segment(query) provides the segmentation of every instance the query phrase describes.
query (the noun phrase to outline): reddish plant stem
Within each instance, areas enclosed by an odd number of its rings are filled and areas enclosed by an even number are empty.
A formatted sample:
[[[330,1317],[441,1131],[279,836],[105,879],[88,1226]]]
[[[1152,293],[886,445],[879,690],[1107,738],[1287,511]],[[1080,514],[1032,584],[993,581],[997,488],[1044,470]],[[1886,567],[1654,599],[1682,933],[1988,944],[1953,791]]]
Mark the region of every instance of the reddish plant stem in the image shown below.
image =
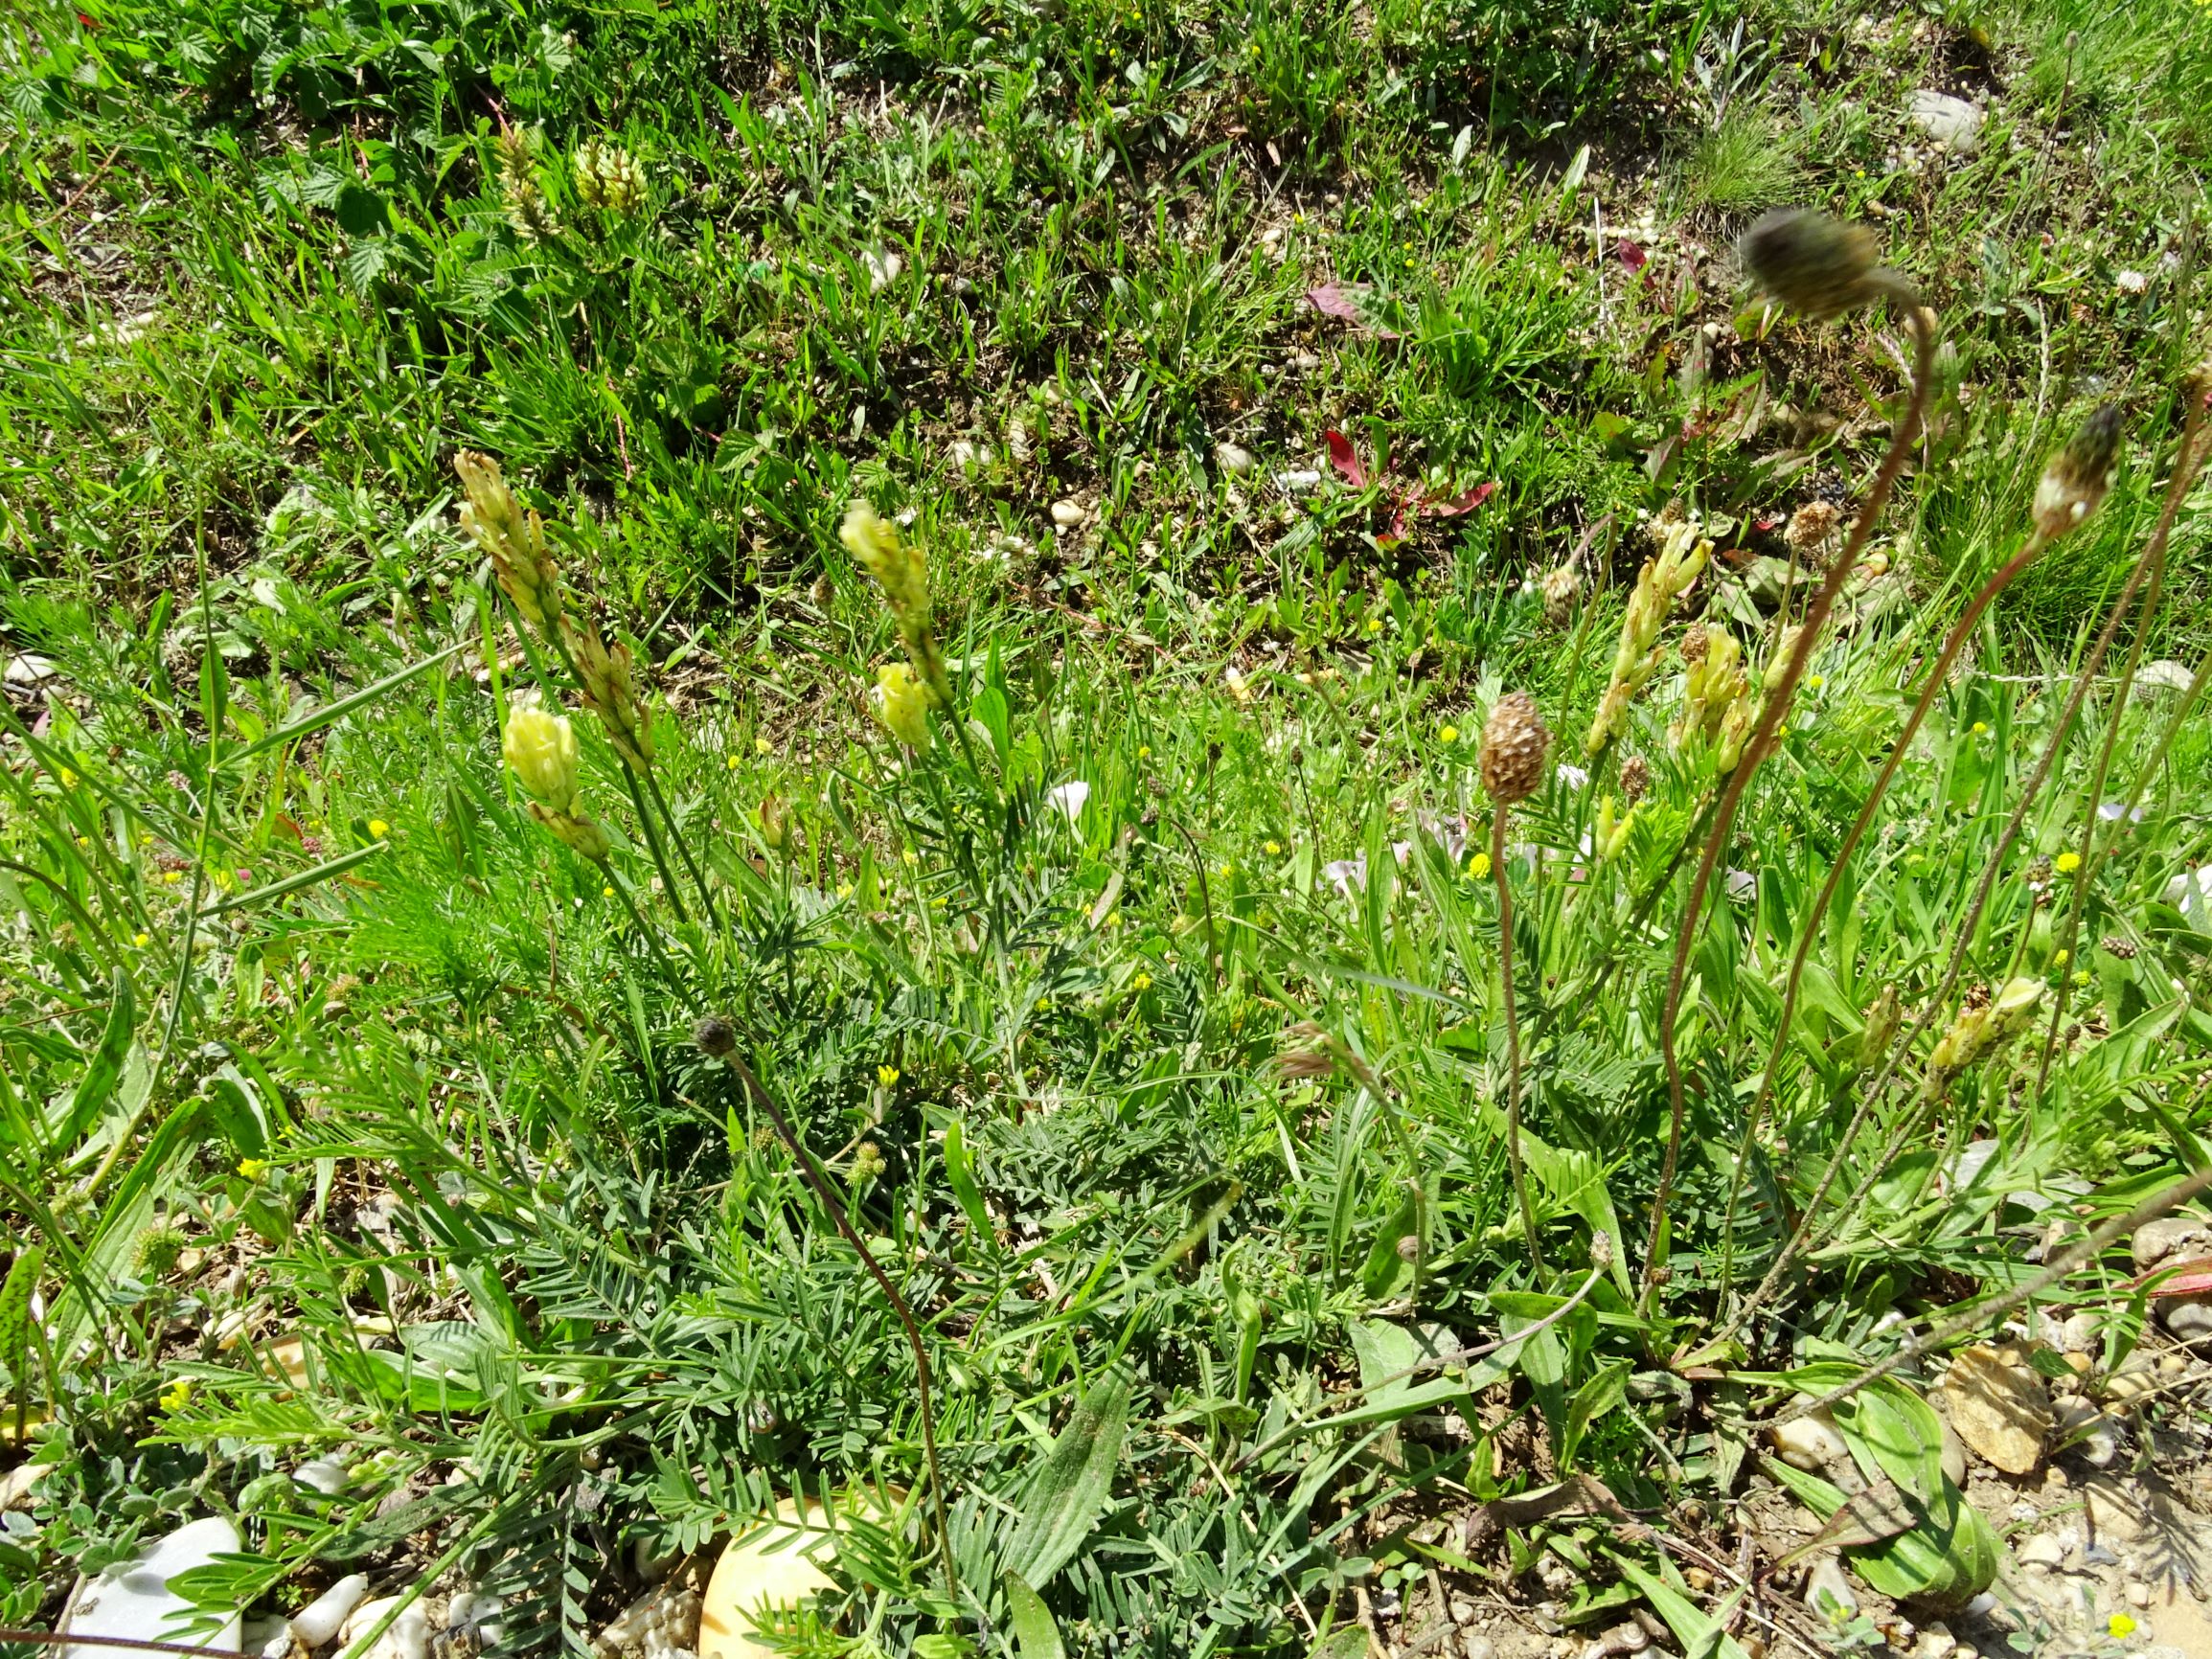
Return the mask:
[[[1885,507],[1917,437],[1932,381],[1936,321],[1933,311],[1916,304],[1907,310],[1916,344],[1916,360],[1907,402],[1870,492],[1847,541],[1808,611],[1779,681],[1767,693],[1759,721],[1724,788],[1694,877],[1678,932],[1670,972],[1660,1036],[1669,1087],[1670,1127],[1661,1173],[1653,1200],[1640,1302],[1647,1311],[1661,1274],[1666,1213],[1678,1165],[1685,1120],[1684,1083],[1675,1033],[1690,957],[1702,917],[1704,899],[1732,830],[1734,818],[1750,780],[1771,749],[1795,691],[1835,603]]]
[[[1540,1274],[1543,1263],[1528,1188],[1521,1144],[1521,1061],[1514,986],[1513,917],[1505,842],[1505,827],[1510,808],[1502,800],[1494,806],[1491,841],[1491,861],[1499,911],[1502,1006],[1505,1018],[1508,1064],[1507,1115],[1507,1149],[1512,1177],[1533,1267]]]

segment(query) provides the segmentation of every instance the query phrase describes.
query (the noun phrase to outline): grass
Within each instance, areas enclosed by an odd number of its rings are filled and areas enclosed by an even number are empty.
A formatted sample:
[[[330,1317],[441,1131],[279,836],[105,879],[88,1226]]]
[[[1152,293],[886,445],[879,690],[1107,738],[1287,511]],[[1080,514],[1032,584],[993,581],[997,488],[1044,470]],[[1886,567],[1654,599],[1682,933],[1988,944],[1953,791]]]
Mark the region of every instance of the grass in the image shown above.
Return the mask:
[[[1720,1549],[1754,1425],[1898,1353],[1902,1329],[2012,1317],[2049,1215],[2086,1234],[2201,1168],[2212,930],[2170,884],[2212,861],[2212,736],[2182,692],[2209,650],[2204,489],[2183,490],[2145,607],[2098,639],[2155,539],[2202,333],[2212,12],[2196,0],[1877,9],[1853,0],[1393,0],[1365,13],[1224,0],[503,10],[455,0],[312,10],[95,0],[9,17],[0,184],[0,1351],[7,1462],[34,1469],[0,1531],[0,1626],[52,1628],[71,1584],[193,1514],[234,1516],[243,1548],[183,1587],[202,1609],[295,1609],[336,1577],[503,1598],[502,1651],[582,1651],[665,1558],[709,1553],[794,1491],[874,1494],[826,1552],[838,1587],[781,1635],[790,1652],[1319,1653],[1412,1641],[1459,1596],[1596,1628],[1642,1598],[1688,1648],[1708,1638],[1677,1564]],[[1808,504],[1859,502],[1907,401],[1911,348],[1895,307],[1823,325],[1759,305],[1728,250],[1761,210],[1795,200],[1868,224],[1943,318],[1924,435],[1723,841],[1703,921],[1683,920],[1714,801],[1841,534],[1792,541]],[[1995,595],[1816,925],[1806,920],[1947,629],[2022,541],[2044,462],[2106,400],[2125,412],[2110,497]],[[458,516],[460,451],[485,451],[544,525],[574,620],[630,651],[651,752],[584,706],[588,636],[534,625]],[[1636,638],[1663,653],[1613,742],[1585,751],[1642,568],[1685,509],[1714,544],[1699,578]],[[1896,1469],[1917,1525],[1856,1559],[1885,1595],[1989,1582],[1954,1488]],[[2099,1312],[2102,1377],[2159,1331],[2121,1246],[2032,1301]],[[1539,786],[1500,822],[1481,766],[1485,720],[1518,689],[1554,733]],[[865,498],[925,564],[931,603],[899,606],[839,527]],[[580,794],[501,758],[533,696],[573,716]],[[948,693],[914,749],[870,713],[879,669],[932,659]],[[1746,673],[1688,717],[1681,648],[1690,622],[1736,642]],[[1976,153],[1935,151],[1905,114],[1920,86],[1988,106]],[[1667,1548],[1529,1499],[1576,1473],[1664,1529]],[[1976,1018],[1978,987],[2036,1001],[2004,1041]],[[1755,1611],[1807,1643],[1834,1636],[1769,1594]],[[694,1040],[712,1013],[762,1091]],[[1885,1379],[1857,1395],[1918,1424],[1913,1392]],[[328,1455],[347,1478],[327,1493],[290,1472]]]

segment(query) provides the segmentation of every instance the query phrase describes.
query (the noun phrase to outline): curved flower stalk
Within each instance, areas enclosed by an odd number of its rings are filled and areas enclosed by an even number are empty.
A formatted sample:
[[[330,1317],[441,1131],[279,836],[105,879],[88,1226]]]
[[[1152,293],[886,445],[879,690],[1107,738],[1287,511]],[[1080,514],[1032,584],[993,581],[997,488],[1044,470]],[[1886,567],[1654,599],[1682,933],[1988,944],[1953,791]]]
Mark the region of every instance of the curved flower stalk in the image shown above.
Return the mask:
[[[1515,692],[1501,696],[1491,710],[1483,729],[1480,766],[1481,784],[1494,802],[1490,863],[1499,908],[1501,989],[1507,1044],[1507,1146],[1510,1168],[1532,1265],[1541,1271],[1542,1258],[1528,1186],[1521,1142],[1521,1058],[1514,989],[1513,915],[1504,828],[1512,806],[1534,794],[1540,784],[1551,738],[1528,693]]]
[[[1761,220],[1745,238],[1741,252],[1753,278],[1778,303],[1816,317],[1835,316],[1885,298],[1904,304],[1915,340],[1915,358],[1907,401],[1858,519],[1808,610],[1718,802],[1683,911],[1670,970],[1660,1035],[1669,1089],[1669,1136],[1651,1211],[1643,1277],[1643,1302],[1647,1308],[1662,1275],[1668,1205],[1678,1166],[1685,1116],[1685,1087],[1676,1038],[1690,953],[1741,800],[1772,744],[1836,599],[1859,558],[1919,434],[1933,379],[1937,320],[1902,275],[1879,266],[1874,239],[1868,232],[1805,210],[1780,210]]]

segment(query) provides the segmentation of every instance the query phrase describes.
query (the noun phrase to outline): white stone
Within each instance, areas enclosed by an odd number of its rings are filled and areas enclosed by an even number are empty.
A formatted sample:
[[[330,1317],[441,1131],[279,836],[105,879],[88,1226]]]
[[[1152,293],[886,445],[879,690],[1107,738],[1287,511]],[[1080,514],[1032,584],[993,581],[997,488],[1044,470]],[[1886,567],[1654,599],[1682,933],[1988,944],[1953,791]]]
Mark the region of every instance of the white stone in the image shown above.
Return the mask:
[[[1323,475],[1316,469],[1286,469],[1277,472],[1272,479],[1275,485],[1284,494],[1296,495],[1310,493],[1318,488]]]
[[[2161,1302],[2161,1312],[2168,1331],[2177,1341],[2193,1346],[2212,1340],[2212,1297],[2190,1297]]]
[[[862,263],[868,273],[871,292],[880,292],[896,279],[902,268],[902,261],[898,254],[885,250],[869,250],[862,255]]]
[[[289,1631],[305,1646],[311,1648],[329,1642],[339,1630],[366,1595],[369,1581],[366,1574],[353,1574],[339,1579],[289,1620]]]
[[[2206,1224],[2194,1218],[2170,1216],[2152,1220],[2140,1226],[2131,1238],[2131,1252],[2137,1273],[2148,1272],[2170,1257],[2194,1248],[2208,1239]]]
[[[2048,1571],[2057,1569],[2064,1562],[2065,1551],[2058,1538],[2046,1534],[2039,1534],[2025,1540],[2016,1551],[2017,1559],[2024,1567]]]
[[[327,1496],[334,1496],[343,1491],[348,1484],[348,1471],[343,1460],[333,1456],[325,1456],[302,1465],[293,1473],[294,1480]]]
[[[116,1638],[125,1641],[161,1641],[174,1639],[172,1617],[190,1612],[193,1604],[168,1588],[169,1580],[181,1572],[214,1564],[217,1557],[239,1551],[238,1532],[222,1517],[207,1517],[185,1524],[86,1582],[72,1607],[63,1633]],[[242,1635],[242,1620],[235,1613],[205,1644],[215,1650],[238,1652]],[[121,1649],[113,1646],[65,1643],[59,1649],[61,1659],[108,1659]]]
[[[1796,1419],[1769,1429],[1767,1435],[1777,1455],[1787,1464],[1809,1472],[1818,1472],[1827,1467],[1842,1466],[1850,1461],[1849,1447],[1831,1420],[1818,1414]]]
[[[1807,1604],[1816,1615],[1838,1622],[1847,1621],[1859,1612],[1859,1603],[1838,1557],[1831,1553],[1820,1556],[1808,1573],[1804,1596]]]
[[[2171,659],[2160,659],[2145,665],[2137,670],[2136,686],[2158,690],[2185,692],[2194,684],[2194,671],[2186,664]]]
[[[429,1633],[427,1616],[418,1599],[404,1606],[387,1628],[361,1654],[359,1659],[427,1659]],[[338,1638],[349,1646],[356,1642],[407,1598],[396,1595],[362,1603],[342,1623]]]
[[[1086,515],[1081,506],[1071,499],[1062,498],[1052,503],[1049,511],[1051,518],[1056,527],[1064,530],[1076,528],[1083,524]]]
[[[1913,123],[1939,146],[1960,156],[1973,155],[1979,148],[1979,132],[1986,117],[1984,111],[1973,102],[1925,87],[1912,92],[1908,110]]]
[[[1223,441],[1217,443],[1214,453],[1216,463],[1221,471],[1233,476],[1249,476],[1257,464],[1250,452],[1235,443]]]

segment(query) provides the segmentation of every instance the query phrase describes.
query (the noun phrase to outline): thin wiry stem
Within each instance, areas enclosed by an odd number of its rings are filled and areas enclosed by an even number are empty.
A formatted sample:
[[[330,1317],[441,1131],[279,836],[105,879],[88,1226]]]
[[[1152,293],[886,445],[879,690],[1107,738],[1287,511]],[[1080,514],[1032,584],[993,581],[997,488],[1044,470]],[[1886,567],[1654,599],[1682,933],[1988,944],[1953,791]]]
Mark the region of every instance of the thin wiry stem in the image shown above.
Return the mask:
[[[1927,715],[1946,686],[1950,668],[1983,613],[1998,595],[2041,556],[2050,539],[2039,528],[2018,552],[1981,585],[1939,650],[1921,693],[1898,736],[1853,825],[1831,862],[1831,869],[1801,926],[1801,936],[1790,966],[1775,1031],[1731,1179],[1723,1218],[1720,1294],[1724,1301],[1732,1279],[1734,1225],[1745,1168],[1766,1116],[1795,1010],[1805,966],[1823,920],[1845,873],[1886,795]],[[1867,1107],[1863,1102],[1835,1148],[1836,1152],[1807,1209],[1816,1208],[1840,1165],[1840,1155],[1862,1126]],[[1742,1321],[1731,1318],[1721,1336],[1732,1334]]]
[[[1510,807],[1500,800],[1494,812],[1491,841],[1491,860],[1499,909],[1501,988],[1508,1057],[1507,1119],[1507,1151],[1513,1182],[1532,1263],[1539,1273],[1542,1269],[1542,1259],[1527,1181],[1521,1143],[1521,1061],[1514,986],[1513,915],[1504,834]]]
[[[2161,514],[2152,537],[2117,599],[2090,652],[2076,674],[2073,688],[1985,868],[1959,927],[1942,982],[1909,1026],[1897,1035],[1876,1082],[1868,1089],[1858,1120],[1877,1109],[1917,1039],[1949,1005],[1992,891],[2032,805],[2049,774],[2080,707],[2104,660],[2120,623],[2155,561],[2161,565],[2174,518],[2195,477],[2196,437],[2201,423],[2201,404],[2192,401]],[[1740,1327],[1773,1292],[1786,1269],[1810,1239],[1818,1217],[1810,1204],[1802,1213],[1795,1231],[1734,1323]],[[1886,1169],[1922,1113],[1909,1113],[1837,1213],[1845,1219],[1854,1215]]]
[[[1769,752],[1843,583],[1854,570],[1915,443],[1932,383],[1937,323],[1933,311],[1918,304],[1908,307],[1908,318],[1915,336],[1916,359],[1906,405],[1866,500],[1847,540],[1808,610],[1798,637],[1777,682],[1765,696],[1760,719],[1723,790],[1685,905],[1670,971],[1660,1035],[1669,1089],[1670,1127],[1660,1177],[1652,1202],[1641,1302],[1648,1308],[1659,1279],[1667,1207],[1677,1170],[1685,1121],[1685,1093],[1676,1032],[1691,951],[1698,936],[1705,898],[1733,828],[1736,811],[1753,775]]]
[[[889,1303],[901,1324],[917,1369],[917,1393],[925,1459],[929,1472],[936,1540],[947,1594],[957,1602],[960,1590],[950,1544],[943,1477],[935,1433],[931,1370],[919,1324],[905,1299],[893,1284],[851,1220],[829,1180],[754,1072],[733,1050],[716,1056],[739,1079],[750,1098],[766,1115],[823,1208]]]
[[[648,769],[643,775],[645,785],[652,803],[665,822],[682,861],[699,896],[705,918],[710,925],[718,922],[718,912],[713,895],[686,839],[683,835],[651,770]]]

